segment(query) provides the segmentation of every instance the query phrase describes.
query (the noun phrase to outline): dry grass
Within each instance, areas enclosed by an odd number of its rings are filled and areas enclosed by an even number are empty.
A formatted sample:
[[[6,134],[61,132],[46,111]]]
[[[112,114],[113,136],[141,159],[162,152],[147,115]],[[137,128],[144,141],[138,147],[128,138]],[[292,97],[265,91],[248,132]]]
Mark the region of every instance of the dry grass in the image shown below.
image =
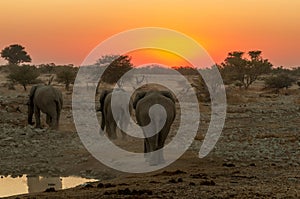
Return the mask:
[[[300,97],[298,97],[298,98],[294,100],[294,103],[300,105]]]
[[[233,104],[237,104],[246,103],[247,102],[247,98],[245,96],[245,92],[247,91],[240,89],[238,89],[230,87],[228,88],[226,88],[226,93],[227,103],[230,104],[235,105]]]
[[[204,140],[205,136],[206,135],[202,135],[204,134],[198,132],[194,139],[197,140],[201,141]]]
[[[287,140],[291,142],[299,141],[298,140],[298,139],[295,135],[287,133],[288,134],[269,133],[262,133],[255,136],[256,139],[262,139],[275,138],[279,139],[278,138]]]

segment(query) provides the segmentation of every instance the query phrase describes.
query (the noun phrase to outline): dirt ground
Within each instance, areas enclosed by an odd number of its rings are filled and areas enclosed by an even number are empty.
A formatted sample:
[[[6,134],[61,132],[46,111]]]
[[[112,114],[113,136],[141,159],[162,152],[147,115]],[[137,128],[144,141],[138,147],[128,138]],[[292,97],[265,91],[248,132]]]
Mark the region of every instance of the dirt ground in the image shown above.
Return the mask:
[[[246,91],[233,88],[227,90],[228,101],[226,121],[221,137],[209,155],[202,159],[198,159],[198,153],[210,120],[209,104],[200,103],[201,123],[197,137],[187,152],[178,160],[166,168],[154,172],[143,174],[132,174],[120,172],[109,168],[92,157],[82,144],[76,132],[73,122],[71,107],[72,92],[65,92],[62,86],[57,86],[63,91],[64,101],[60,131],[51,131],[46,128],[39,130],[27,125],[27,108],[25,104],[29,91],[25,92],[18,85],[15,90],[8,90],[5,86],[0,86],[0,175],[5,176],[9,175],[16,176],[24,175],[65,176],[73,175],[99,179],[99,182],[88,183],[68,190],[51,190],[41,193],[31,193],[7,198],[133,198],[300,198],[300,142],[299,138],[300,106],[300,90],[294,87],[277,95],[261,88],[261,84],[258,83]],[[130,139],[125,142],[117,141],[120,145],[132,146],[134,151],[142,150],[142,142],[137,142]],[[179,123],[178,119],[174,123],[175,128]]]

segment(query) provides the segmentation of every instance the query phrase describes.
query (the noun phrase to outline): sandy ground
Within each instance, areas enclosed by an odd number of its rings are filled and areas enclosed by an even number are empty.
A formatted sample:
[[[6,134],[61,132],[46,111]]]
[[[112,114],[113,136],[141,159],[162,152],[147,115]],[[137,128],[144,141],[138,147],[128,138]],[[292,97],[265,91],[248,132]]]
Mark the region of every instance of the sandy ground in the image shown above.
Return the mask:
[[[300,143],[299,139],[300,103],[300,93],[296,87],[279,95],[261,89],[260,84],[247,91],[241,91],[237,89],[228,90],[228,104],[226,122],[220,139],[212,152],[204,158],[198,159],[198,153],[210,120],[209,104],[200,103],[201,117],[201,124],[196,138],[189,150],[178,160],[165,168],[154,172],[143,174],[133,174],[120,172],[109,168],[92,157],[82,144],[74,127],[71,109],[71,92],[64,91],[63,87],[59,87],[63,92],[65,102],[62,113],[61,124],[59,131],[49,131],[46,127],[42,130],[38,130],[26,124],[27,112],[26,102],[28,93],[23,91],[20,86],[15,90],[9,90],[4,87],[0,87],[0,160],[0,175],[5,176],[10,175],[17,176],[21,175],[66,176],[74,175],[89,178],[98,178],[99,182],[90,183],[74,188],[66,190],[51,190],[41,193],[34,193],[10,197],[14,198],[169,198],[291,198],[300,198],[300,180]],[[142,144],[140,140],[129,139],[125,141],[119,140],[115,141],[116,144],[129,150],[137,152],[142,150]],[[175,134],[179,123],[178,117],[173,126],[171,134]]]

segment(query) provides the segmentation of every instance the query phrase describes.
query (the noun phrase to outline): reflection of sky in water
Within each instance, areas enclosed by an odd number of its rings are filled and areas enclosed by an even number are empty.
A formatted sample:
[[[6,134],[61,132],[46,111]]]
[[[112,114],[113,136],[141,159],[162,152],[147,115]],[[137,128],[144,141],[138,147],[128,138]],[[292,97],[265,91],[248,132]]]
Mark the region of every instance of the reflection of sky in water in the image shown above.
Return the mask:
[[[20,194],[24,194],[29,192],[41,192],[48,188],[53,187],[57,190],[60,189],[65,189],[77,186],[78,185],[85,183],[85,182],[96,181],[95,179],[85,179],[85,178],[70,176],[72,177],[26,177],[26,174],[21,177],[13,178],[10,176],[2,178],[0,178],[0,197],[10,196]]]

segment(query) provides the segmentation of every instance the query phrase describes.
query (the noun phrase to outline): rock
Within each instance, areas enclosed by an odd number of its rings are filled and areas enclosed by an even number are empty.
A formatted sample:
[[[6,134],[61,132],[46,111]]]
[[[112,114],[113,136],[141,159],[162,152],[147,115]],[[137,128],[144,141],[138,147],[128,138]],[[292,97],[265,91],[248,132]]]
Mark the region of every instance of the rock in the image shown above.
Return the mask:
[[[183,182],[183,179],[182,178],[178,178],[177,182]]]
[[[45,129],[35,128],[34,131],[38,133],[41,133],[47,131]]]
[[[128,189],[130,188],[127,188],[123,190],[119,189],[117,191],[118,194],[121,195],[132,195],[132,192]]]
[[[11,141],[15,139],[12,137],[8,137],[1,140],[4,141]]]
[[[172,183],[176,183],[178,182],[174,179],[171,179],[167,182]]]
[[[221,166],[228,167],[234,167],[236,166],[232,163],[225,163]]]
[[[104,183],[104,188],[107,188],[116,187],[116,185],[109,183],[105,184]]]
[[[81,186],[84,188],[93,188],[93,185],[89,183],[85,183]]]
[[[55,188],[53,187],[49,188],[48,188],[43,192],[56,192]]]
[[[297,179],[295,178],[291,178],[291,177],[287,179],[289,182],[293,182],[293,183],[297,182]]]
[[[212,180],[210,181],[203,181],[199,184],[202,185],[213,186],[217,184]]]

